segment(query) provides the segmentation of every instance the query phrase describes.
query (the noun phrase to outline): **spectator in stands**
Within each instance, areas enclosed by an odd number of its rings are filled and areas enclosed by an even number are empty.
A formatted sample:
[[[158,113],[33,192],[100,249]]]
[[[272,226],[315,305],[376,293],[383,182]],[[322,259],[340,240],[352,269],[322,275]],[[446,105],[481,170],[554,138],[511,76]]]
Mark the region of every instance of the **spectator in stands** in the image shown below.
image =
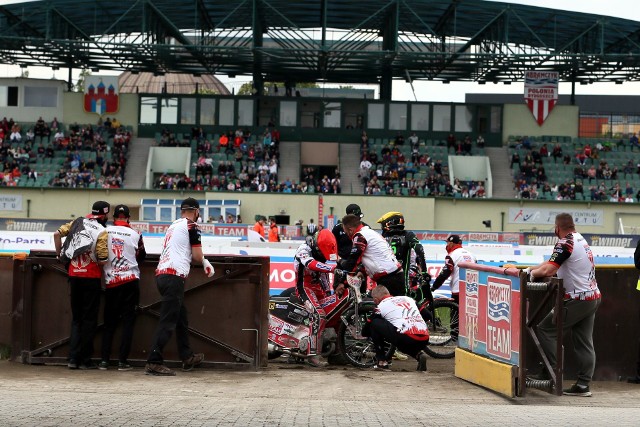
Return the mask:
[[[636,134],[636,132],[634,132],[630,138],[629,142],[630,144],[631,149],[633,149],[635,147],[640,147],[639,140]]]
[[[476,142],[477,148],[482,149],[486,148],[485,147],[485,140],[482,135],[478,135]]]
[[[466,135],[463,142],[463,154],[466,155],[472,155],[472,141],[470,136],[468,135]]]
[[[512,169],[514,164],[518,164],[520,167],[521,162],[519,154],[517,151],[514,151],[511,157],[510,164],[510,168]]]
[[[20,143],[22,139],[21,130],[19,125],[15,124],[14,124],[11,130],[10,138],[10,142],[13,143]]]
[[[450,133],[447,138],[447,150],[448,152],[452,150],[453,148],[455,153],[456,138],[454,134],[452,133]]]
[[[548,157],[550,154],[546,143],[544,143],[540,149],[539,152],[540,157],[543,158]]]
[[[634,169],[633,160],[629,160],[625,165],[623,169],[624,178],[626,178],[628,174],[629,175],[632,177],[633,177]]]
[[[419,148],[419,139],[415,132],[412,132],[409,138],[410,145],[413,151],[414,148],[417,151]]]
[[[554,163],[558,161],[556,160],[563,158],[563,152],[562,148],[559,143],[556,143],[554,146],[552,153],[552,157],[554,158]]]

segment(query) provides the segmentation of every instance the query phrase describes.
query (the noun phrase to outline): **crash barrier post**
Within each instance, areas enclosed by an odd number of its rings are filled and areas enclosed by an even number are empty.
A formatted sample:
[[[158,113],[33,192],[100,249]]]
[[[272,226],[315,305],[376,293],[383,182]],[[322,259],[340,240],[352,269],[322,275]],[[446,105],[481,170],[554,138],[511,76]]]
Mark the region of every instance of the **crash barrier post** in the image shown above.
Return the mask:
[[[13,252],[0,252],[0,359],[9,358],[10,353],[11,331],[12,294],[13,260]]]
[[[533,342],[536,353],[542,360],[545,371],[550,373],[551,379],[534,379],[526,378],[527,340],[523,337],[521,347],[521,357],[518,377],[522,386],[522,395],[525,395],[527,388],[534,388],[548,391],[557,395],[562,395],[564,349],[563,344],[563,307],[564,291],[562,279],[554,277],[548,281],[540,282],[532,282],[528,280],[528,274],[522,270],[520,273],[522,314],[521,319],[521,331],[527,331]],[[541,346],[535,327],[547,314],[548,301],[553,304],[554,319],[557,337],[556,342],[556,368],[551,365]],[[530,295],[534,293],[542,294],[542,300],[536,303],[532,302]]]
[[[455,357],[455,376],[511,397],[521,395],[523,388],[518,374],[521,361],[521,323],[520,292],[521,282],[516,268],[503,268],[466,262],[460,262],[459,344]]]
[[[225,367],[239,369],[267,367],[268,306],[269,296],[269,258],[255,256],[208,256],[215,269],[215,276],[207,278],[202,269],[194,266],[185,284],[184,303],[188,311],[190,343],[194,351],[205,353],[204,367]],[[25,260],[13,260],[11,356],[12,360],[30,364],[66,364],[69,351],[69,336],[71,320],[67,275],[64,266],[57,261],[53,253],[32,252]],[[143,366],[158,321],[161,299],[155,284],[155,270],[158,260],[158,256],[149,256],[141,266],[140,298],[130,359],[132,366]],[[179,366],[181,362],[172,339],[166,347],[164,356],[169,366]],[[94,343],[94,358],[98,357],[101,346],[102,311],[101,307],[98,330]],[[114,336],[114,349],[119,348],[120,330]]]

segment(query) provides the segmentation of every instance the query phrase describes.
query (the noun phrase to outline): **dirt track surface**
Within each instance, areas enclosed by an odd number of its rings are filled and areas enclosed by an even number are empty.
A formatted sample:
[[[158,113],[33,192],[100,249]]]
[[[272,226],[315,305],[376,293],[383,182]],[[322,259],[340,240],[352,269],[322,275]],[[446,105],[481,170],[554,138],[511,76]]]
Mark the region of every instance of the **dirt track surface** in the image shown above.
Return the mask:
[[[61,366],[29,366],[0,360],[0,426],[100,426],[142,426],[279,425],[348,426],[467,425],[603,425],[615,422],[618,426],[637,425],[640,417],[640,385],[608,382],[592,383],[593,398],[557,397],[535,390],[530,391],[526,398],[508,399],[454,377],[454,360],[430,360],[428,373],[415,372],[416,361],[395,361],[390,373],[344,367],[311,368],[303,365],[288,364],[279,359],[260,372],[209,370],[179,371],[175,377],[145,376],[141,367],[129,372],[107,371],[73,371]]]

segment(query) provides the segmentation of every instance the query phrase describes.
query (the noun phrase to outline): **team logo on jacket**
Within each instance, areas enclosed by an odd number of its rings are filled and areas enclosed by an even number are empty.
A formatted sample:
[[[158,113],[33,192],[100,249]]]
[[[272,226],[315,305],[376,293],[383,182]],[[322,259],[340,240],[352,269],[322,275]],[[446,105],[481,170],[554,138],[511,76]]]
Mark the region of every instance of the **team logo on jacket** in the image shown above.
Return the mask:
[[[125,242],[123,239],[112,237],[111,243],[112,249],[112,251],[115,257],[119,259],[123,257]]]

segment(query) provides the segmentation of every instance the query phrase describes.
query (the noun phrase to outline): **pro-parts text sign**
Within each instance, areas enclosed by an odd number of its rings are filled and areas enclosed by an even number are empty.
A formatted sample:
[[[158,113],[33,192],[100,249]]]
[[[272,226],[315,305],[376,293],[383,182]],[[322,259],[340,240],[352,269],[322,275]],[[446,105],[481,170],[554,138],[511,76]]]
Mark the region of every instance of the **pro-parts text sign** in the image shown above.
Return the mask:
[[[520,348],[520,293],[519,278],[499,275],[492,273],[460,268],[460,311],[459,346],[474,353],[482,355],[498,361],[518,365]]]

